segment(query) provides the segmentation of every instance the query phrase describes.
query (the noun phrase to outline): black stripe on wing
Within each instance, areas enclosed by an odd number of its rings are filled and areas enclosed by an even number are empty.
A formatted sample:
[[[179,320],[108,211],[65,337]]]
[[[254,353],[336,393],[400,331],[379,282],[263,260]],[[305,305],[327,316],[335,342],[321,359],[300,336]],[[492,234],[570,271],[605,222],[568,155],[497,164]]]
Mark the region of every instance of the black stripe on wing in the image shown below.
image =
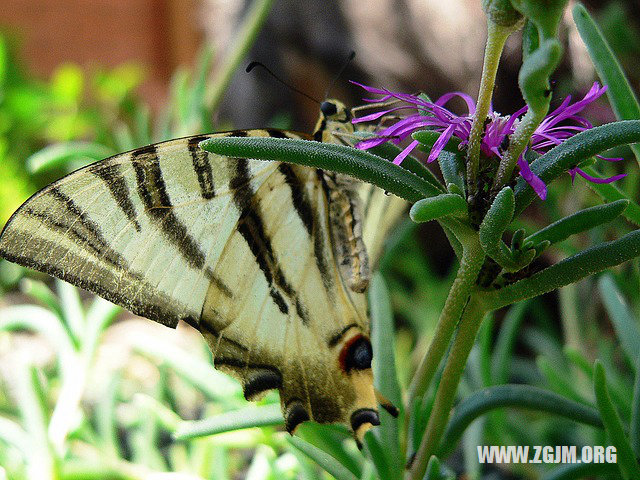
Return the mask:
[[[253,205],[253,198],[255,194],[250,185],[250,174],[247,159],[237,159],[235,163],[229,186],[232,192],[234,202],[239,210],[238,230],[247,243],[254,256],[270,287],[270,295],[282,313],[288,314],[289,308],[280,291],[286,295],[295,306],[297,312],[304,324],[308,324],[308,313],[300,301],[297,294],[287,280],[274,254],[271,241],[265,229],[258,205]]]
[[[172,210],[173,206],[169,197],[159,162],[157,150],[155,144],[132,151],[132,161],[136,177],[139,195],[145,207],[146,212],[154,223],[159,227],[167,240],[176,247],[186,262],[194,268],[203,269],[205,262],[205,255],[194,238],[189,233],[187,228]]]

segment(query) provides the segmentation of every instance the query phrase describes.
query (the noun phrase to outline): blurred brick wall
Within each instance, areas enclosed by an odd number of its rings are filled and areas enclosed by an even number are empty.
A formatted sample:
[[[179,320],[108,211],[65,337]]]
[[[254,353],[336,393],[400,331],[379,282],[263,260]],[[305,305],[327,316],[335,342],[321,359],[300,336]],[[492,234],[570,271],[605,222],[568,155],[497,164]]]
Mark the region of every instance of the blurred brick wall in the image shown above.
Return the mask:
[[[73,62],[89,68],[93,65],[115,66],[127,62],[135,62],[145,66],[148,78],[142,89],[143,95],[154,105],[162,102],[171,73],[179,65],[191,64],[201,40],[199,25],[196,19],[200,4],[200,0],[0,0],[0,29],[17,38],[20,47],[19,54],[28,70],[42,77],[47,77],[55,67],[65,62]]]

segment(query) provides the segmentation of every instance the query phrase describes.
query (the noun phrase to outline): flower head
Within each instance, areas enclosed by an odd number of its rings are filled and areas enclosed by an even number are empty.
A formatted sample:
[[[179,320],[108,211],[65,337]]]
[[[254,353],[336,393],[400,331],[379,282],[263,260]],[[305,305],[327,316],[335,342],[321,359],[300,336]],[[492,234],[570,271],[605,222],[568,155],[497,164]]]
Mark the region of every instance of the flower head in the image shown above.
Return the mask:
[[[442,150],[453,136],[461,140],[460,147],[467,145],[476,104],[470,96],[460,92],[453,92],[444,95],[432,102],[417,96],[372,87],[353,82],[372,94],[381,95],[381,98],[363,100],[370,103],[379,103],[392,101],[392,107],[353,120],[353,123],[374,121],[391,114],[402,117],[398,121],[378,132],[376,136],[359,142],[356,146],[361,149],[368,149],[389,141],[396,144],[400,144],[415,131],[429,129],[441,133],[431,150],[427,159],[428,164],[437,159]],[[571,96],[567,97],[558,108],[545,117],[532,135],[529,148],[535,152],[541,154],[558,145],[568,138],[592,127],[591,123],[577,114],[604,93],[607,88],[595,83],[582,100],[571,104]],[[485,156],[502,158],[504,142],[515,130],[521,117],[528,111],[526,105],[511,115],[503,116],[496,112],[490,112],[481,144],[481,150]],[[526,151],[517,159],[521,175],[542,199],[546,198],[546,185],[530,168],[525,156]],[[625,174],[616,175],[608,178],[599,178],[591,176],[576,167],[568,171],[573,180],[577,174],[594,183],[608,183],[623,178]],[[467,113],[463,115],[455,114],[444,106],[455,97],[461,98],[467,105]],[[399,164],[420,144],[414,140],[394,159],[394,163]],[[608,161],[616,161],[622,159],[598,157]]]

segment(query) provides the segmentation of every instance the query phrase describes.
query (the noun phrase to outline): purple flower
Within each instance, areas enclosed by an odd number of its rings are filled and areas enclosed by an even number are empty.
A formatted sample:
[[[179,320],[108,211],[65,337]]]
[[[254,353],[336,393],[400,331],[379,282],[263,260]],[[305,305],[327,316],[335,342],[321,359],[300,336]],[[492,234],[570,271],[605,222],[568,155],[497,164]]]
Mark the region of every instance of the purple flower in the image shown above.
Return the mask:
[[[370,103],[388,102],[385,109],[353,120],[353,123],[374,121],[391,114],[400,115],[401,119],[378,132],[376,136],[359,142],[356,146],[361,149],[368,149],[389,141],[396,144],[400,144],[415,131],[429,129],[442,133],[434,144],[427,159],[428,163],[434,161],[448,142],[454,136],[461,140],[461,148],[467,144],[476,105],[471,97],[461,92],[453,92],[444,95],[432,103],[417,96],[389,91],[352,82],[370,93],[383,96],[381,98],[364,100]],[[540,154],[544,153],[577,133],[592,128],[591,123],[577,114],[603,94],[607,88],[595,83],[582,100],[572,104],[570,96],[541,122],[532,135],[529,148]],[[496,112],[490,113],[481,144],[481,151],[488,157],[502,158],[504,152],[503,145],[505,138],[514,132],[521,116],[527,112],[526,105],[510,116],[502,116]],[[546,199],[547,189],[543,181],[533,173],[525,157],[526,149],[517,161],[522,176],[542,199]],[[568,172],[574,180],[577,174],[590,181],[597,183],[608,183],[623,178],[625,174],[616,175],[608,178],[596,178],[575,167]],[[444,107],[454,97],[460,98],[467,104],[467,115],[458,115]],[[413,140],[394,160],[394,164],[400,164],[420,143]],[[598,157],[608,161],[616,161],[622,159]]]

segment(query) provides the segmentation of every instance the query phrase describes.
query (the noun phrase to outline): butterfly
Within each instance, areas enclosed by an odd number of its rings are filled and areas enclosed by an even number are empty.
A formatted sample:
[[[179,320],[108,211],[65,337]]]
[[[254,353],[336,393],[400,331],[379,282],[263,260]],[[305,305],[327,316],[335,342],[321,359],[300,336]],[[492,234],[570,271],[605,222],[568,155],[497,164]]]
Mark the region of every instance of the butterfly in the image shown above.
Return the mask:
[[[393,413],[395,408],[373,388],[370,326],[365,295],[372,265],[379,257],[383,239],[404,208],[404,201],[344,175],[287,163],[228,158],[208,153],[199,147],[200,142],[215,136],[275,137],[342,143],[354,132],[350,112],[340,101],[328,100],[321,104],[321,114],[313,135],[273,129],[241,130],[182,138],[150,145],[99,161],[67,175],[33,195],[13,214],[0,235],[0,257],[49,274],[95,293],[132,312],[173,328],[182,320],[200,331],[213,352],[215,367],[240,379],[247,400],[258,400],[267,390],[278,389],[286,428],[291,433],[304,421],[346,424],[361,445],[365,431],[379,423],[378,402]]]

